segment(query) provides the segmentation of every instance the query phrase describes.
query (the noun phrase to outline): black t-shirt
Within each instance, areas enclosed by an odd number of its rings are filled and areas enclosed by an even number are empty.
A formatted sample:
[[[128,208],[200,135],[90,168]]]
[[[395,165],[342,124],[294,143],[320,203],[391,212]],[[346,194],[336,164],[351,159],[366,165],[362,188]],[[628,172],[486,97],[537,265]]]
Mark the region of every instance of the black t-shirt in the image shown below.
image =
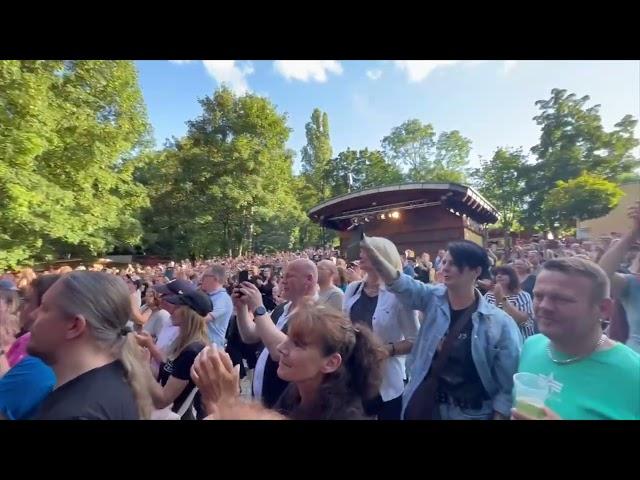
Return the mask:
[[[138,406],[132,389],[126,379],[124,367],[120,361],[115,361],[101,367],[90,370],[71,380],[53,391],[44,401],[34,419],[42,420],[139,420]]]
[[[178,411],[195,386],[191,378],[190,371],[196,357],[205,346],[203,342],[195,342],[186,346],[176,358],[160,365],[158,380],[164,388],[170,376],[172,376],[180,380],[188,380],[188,384],[179,396],[174,400],[172,409],[173,413]],[[199,398],[195,402],[197,411],[199,407]]]
[[[259,287],[259,289],[262,295],[263,304],[268,311],[271,311],[276,308],[277,305],[273,297],[273,291],[274,285],[270,280]]]
[[[272,408],[288,385],[287,381],[281,379],[276,373],[280,362],[274,361],[269,354],[266,360],[263,378],[262,391],[262,403],[268,408]],[[278,320],[284,312],[284,306],[287,304],[285,303],[278,306],[271,314],[272,321],[277,324]],[[286,334],[288,330],[288,323],[283,326],[281,331]],[[265,347],[257,354],[259,355]]]
[[[535,285],[536,281],[536,276],[532,274],[529,274],[525,280],[520,284],[521,289],[529,293],[529,294],[533,299],[533,289]]]
[[[417,266],[413,269],[416,275],[416,279],[417,279],[423,283],[429,283],[430,281],[430,269],[422,267],[423,266]]]
[[[488,399],[487,395],[474,363],[471,350],[472,333],[473,321],[468,321],[465,327],[458,336],[451,349],[448,359],[441,372],[439,379],[438,390],[449,395],[457,400],[471,402]],[[451,326],[455,325],[466,309],[458,310],[451,309]],[[434,364],[438,354],[437,350],[431,363]]]
[[[366,325],[370,328],[372,328],[372,321],[375,310],[377,306],[378,299],[378,295],[371,297],[367,296],[364,290],[363,283],[357,288],[361,291],[360,296],[352,306],[349,312],[349,317],[353,323],[360,323]]]

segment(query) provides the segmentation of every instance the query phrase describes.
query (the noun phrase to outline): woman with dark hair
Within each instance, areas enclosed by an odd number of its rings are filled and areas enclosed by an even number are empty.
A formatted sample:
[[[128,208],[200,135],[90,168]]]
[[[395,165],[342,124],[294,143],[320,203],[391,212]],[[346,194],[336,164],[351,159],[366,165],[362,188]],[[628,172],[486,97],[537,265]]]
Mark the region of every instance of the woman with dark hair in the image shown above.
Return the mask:
[[[484,296],[489,304],[495,305],[504,310],[510,317],[514,319],[520,329],[524,339],[534,334],[533,305],[531,296],[525,291],[521,289],[519,280],[515,270],[509,266],[503,266],[494,268],[496,282],[494,288]]]
[[[38,277],[31,281],[30,285],[26,286],[26,295],[20,311],[21,330],[17,338],[5,355],[0,350],[0,356],[5,356],[10,369],[0,379],[0,419],[20,420],[30,418],[36,411],[43,400],[53,389],[56,380],[53,371],[41,359],[27,355],[26,349],[31,335],[30,329],[35,320],[33,314],[40,305],[44,293],[59,279],[59,275],[53,274]]]
[[[279,412],[289,418],[299,420],[354,420],[367,418],[363,408],[363,402],[377,394],[382,377],[382,361],[385,356],[383,347],[370,330],[364,326],[356,326],[343,314],[329,307],[312,302],[301,303],[291,314],[289,329],[286,338],[278,347],[280,355],[277,375],[290,383],[274,407]],[[220,374],[215,374],[211,364],[223,365],[227,373],[237,375],[224,353],[208,350],[200,355],[192,371],[192,377],[202,393],[204,403],[209,413],[215,412],[217,402],[239,402],[237,389],[232,382],[222,383]]]
[[[517,370],[522,339],[514,321],[503,311],[488,303],[475,287],[476,281],[488,272],[489,262],[487,252],[477,244],[467,241],[451,242],[441,264],[442,285],[425,284],[404,274],[395,266],[388,263],[373,247],[366,235],[361,242],[361,249],[366,252],[371,263],[388,290],[394,293],[406,308],[423,311],[424,319],[409,359],[411,375],[403,396],[402,419],[453,419],[484,420],[509,418],[512,402],[513,376]]]

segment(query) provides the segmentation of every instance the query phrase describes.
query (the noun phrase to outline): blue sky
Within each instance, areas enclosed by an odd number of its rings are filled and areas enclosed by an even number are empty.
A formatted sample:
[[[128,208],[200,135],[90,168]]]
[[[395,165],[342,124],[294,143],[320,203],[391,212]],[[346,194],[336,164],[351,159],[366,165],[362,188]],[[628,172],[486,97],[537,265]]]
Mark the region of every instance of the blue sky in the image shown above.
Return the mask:
[[[346,149],[380,148],[380,141],[394,127],[413,117],[432,124],[437,132],[456,129],[472,140],[471,165],[477,165],[479,155],[489,157],[498,146],[524,147],[527,152],[539,139],[539,128],[531,118],[538,113],[534,101],[549,98],[552,87],[564,88],[579,95],[590,95],[592,104],[601,104],[601,114],[605,128],[609,129],[627,113],[640,118],[640,61],[300,61],[137,61],[140,82],[158,147],[162,146],[166,138],[183,136],[186,131],[185,121],[200,115],[197,99],[212,94],[223,81],[239,94],[248,91],[268,97],[280,111],[288,114],[288,125],[293,129],[288,146],[297,152],[296,169],[300,150],[305,143],[304,126],[316,106],[328,113],[334,155]]]

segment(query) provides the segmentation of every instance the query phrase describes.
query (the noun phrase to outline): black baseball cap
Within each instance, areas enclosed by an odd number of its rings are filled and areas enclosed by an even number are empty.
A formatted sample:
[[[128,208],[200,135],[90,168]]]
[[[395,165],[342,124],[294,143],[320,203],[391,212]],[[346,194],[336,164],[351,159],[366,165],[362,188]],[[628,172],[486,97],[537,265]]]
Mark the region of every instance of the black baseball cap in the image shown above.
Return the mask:
[[[191,290],[179,295],[170,295],[162,298],[162,300],[175,305],[180,305],[187,306],[193,310],[201,316],[205,316],[213,310],[213,306],[210,297],[205,293],[199,290],[193,289]]]
[[[188,292],[192,291],[197,290],[195,286],[190,282],[186,280],[180,279],[176,279],[164,284],[155,285],[153,288],[156,292],[162,295],[182,295]]]

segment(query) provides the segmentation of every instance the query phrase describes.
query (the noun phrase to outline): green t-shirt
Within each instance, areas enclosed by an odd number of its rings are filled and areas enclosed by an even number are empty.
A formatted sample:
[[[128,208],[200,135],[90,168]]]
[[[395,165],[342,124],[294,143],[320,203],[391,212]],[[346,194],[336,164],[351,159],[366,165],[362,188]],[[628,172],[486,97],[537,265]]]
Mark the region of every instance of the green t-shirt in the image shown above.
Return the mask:
[[[640,355],[628,347],[619,343],[607,350],[595,352],[588,357],[570,364],[556,364],[548,357],[547,348],[550,340],[541,333],[528,338],[523,346],[518,371],[536,374],[547,378],[550,382],[551,393],[544,404],[565,420],[640,420]],[[557,352],[552,352],[557,360],[569,358]]]

